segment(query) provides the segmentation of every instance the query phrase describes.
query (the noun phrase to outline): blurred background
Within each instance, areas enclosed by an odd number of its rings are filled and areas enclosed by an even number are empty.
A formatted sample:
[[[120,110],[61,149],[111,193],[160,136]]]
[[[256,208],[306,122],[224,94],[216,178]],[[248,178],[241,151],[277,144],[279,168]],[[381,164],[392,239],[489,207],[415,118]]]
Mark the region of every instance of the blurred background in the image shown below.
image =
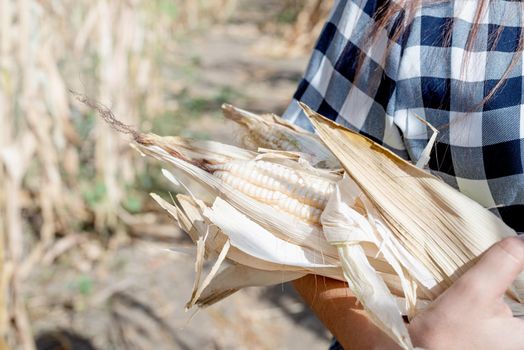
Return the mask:
[[[166,250],[174,246],[192,248],[192,244],[149,197],[151,191],[168,197],[169,186],[161,177],[155,160],[141,158],[128,146],[126,138],[110,130],[92,111],[76,101],[68,89],[76,90],[110,107],[118,118],[147,132],[227,141],[230,137],[219,108],[224,101],[254,111],[282,113],[291,98],[332,1],[315,0],[0,0],[0,262],[0,349],[303,349],[326,349],[330,336],[300,301],[289,285],[245,290],[212,307],[195,313],[183,311],[193,282],[193,257]]]

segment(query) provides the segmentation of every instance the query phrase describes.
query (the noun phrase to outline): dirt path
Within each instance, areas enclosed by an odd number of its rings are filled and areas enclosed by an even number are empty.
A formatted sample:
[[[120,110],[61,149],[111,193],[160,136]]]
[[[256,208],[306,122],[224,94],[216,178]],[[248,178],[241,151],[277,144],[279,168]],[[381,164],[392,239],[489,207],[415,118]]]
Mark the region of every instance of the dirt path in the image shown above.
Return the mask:
[[[29,311],[36,334],[61,328],[72,330],[90,339],[97,349],[327,349],[329,336],[322,326],[307,310],[289,285],[244,290],[218,304],[195,314],[184,312],[184,303],[188,299],[193,279],[193,260],[191,256],[167,251],[170,246],[192,247],[177,229],[162,226],[170,238],[168,243],[136,241],[125,242],[105,257],[99,255],[94,266],[77,266],[74,257],[65,257],[57,264],[36,267],[28,285],[24,286]],[[280,113],[284,110],[307,63],[307,56],[291,59],[276,59],[262,55],[252,46],[260,37],[260,31],[250,18],[258,10],[249,6],[249,1],[241,2],[241,10],[229,24],[220,25],[180,43],[173,58],[180,70],[173,72],[175,78],[188,87],[184,93],[197,110],[201,106],[194,102],[209,103],[212,108],[225,100],[256,111],[268,111]],[[226,140],[230,137],[222,119],[210,108],[202,108],[201,117],[188,124],[187,132],[211,137],[218,140]],[[92,249],[97,250],[94,243]]]
[[[307,311],[289,285],[244,290],[224,301],[205,310],[185,312],[184,305],[189,295],[193,277],[192,268],[193,259],[189,256],[168,252],[158,244],[139,243],[121,248],[93,272],[78,273],[66,266],[38,270],[33,277],[33,282],[41,286],[38,290],[26,290],[36,333],[60,328],[72,330],[91,339],[98,349],[326,349],[328,336],[319,323]],[[47,300],[53,300],[53,305],[48,305]]]

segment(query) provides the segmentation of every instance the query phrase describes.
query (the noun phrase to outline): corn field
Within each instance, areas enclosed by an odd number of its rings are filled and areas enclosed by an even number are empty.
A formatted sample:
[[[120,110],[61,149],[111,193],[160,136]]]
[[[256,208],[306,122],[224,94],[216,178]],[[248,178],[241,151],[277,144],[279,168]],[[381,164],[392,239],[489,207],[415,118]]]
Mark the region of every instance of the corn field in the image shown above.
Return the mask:
[[[175,114],[179,106],[180,85],[168,72],[179,39],[191,36],[194,31],[203,30],[214,24],[229,21],[243,0],[184,1],[180,0],[118,0],[72,1],[0,0],[0,187],[0,331],[0,349],[35,349],[31,324],[20,289],[36,264],[51,264],[67,251],[75,250],[78,255],[89,260],[89,253],[84,250],[86,235],[93,234],[106,245],[114,238],[126,234],[126,229],[143,207],[143,199],[147,193],[141,193],[136,185],[148,173],[147,165],[90,110],[76,100],[71,91],[81,92],[111,109],[125,123],[147,127],[155,126],[159,117]],[[288,50],[279,49],[278,54],[305,54],[311,47],[329,9],[329,2],[318,1],[292,2],[280,4],[278,10],[287,22],[281,25],[279,39]],[[265,30],[273,31],[266,23]]]

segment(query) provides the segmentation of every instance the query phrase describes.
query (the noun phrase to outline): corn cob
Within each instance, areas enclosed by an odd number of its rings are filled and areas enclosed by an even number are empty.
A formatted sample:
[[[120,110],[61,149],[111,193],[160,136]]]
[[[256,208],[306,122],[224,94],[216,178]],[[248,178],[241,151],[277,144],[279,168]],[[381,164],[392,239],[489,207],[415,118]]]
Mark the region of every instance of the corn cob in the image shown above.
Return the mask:
[[[273,114],[258,115],[227,104],[223,104],[222,109],[225,117],[235,122],[243,128],[241,142],[242,146],[255,151],[261,148],[293,152],[298,152],[315,167],[337,169],[341,167],[338,161],[329,150],[325,147],[317,136],[295,125],[288,122]]]
[[[212,205],[217,196],[223,196],[239,210],[280,238],[311,250],[315,261],[338,265],[336,249],[325,241],[320,224],[320,216],[327,198],[336,181],[340,180],[340,175],[329,170],[315,169],[306,164],[278,156],[273,158],[272,154],[259,154],[248,159],[251,153],[240,152],[238,159],[233,159],[231,150],[235,147],[211,142],[195,141],[178,138],[165,138],[150,134],[141,134],[136,140],[141,150],[161,160],[175,165],[177,173],[175,177],[185,178],[184,182],[191,182],[194,190],[198,191],[197,197],[205,202],[208,207]],[[304,183],[295,190],[290,179],[298,179]],[[189,147],[196,142],[199,149]]]
[[[334,188],[334,181],[310,174],[278,164],[261,160],[256,161],[235,161],[217,165],[210,167],[214,175],[225,183],[242,192],[255,200],[265,203],[276,209],[280,209],[297,218],[311,224],[320,225],[320,216]]]
[[[212,175],[217,179],[253,199],[277,209],[282,210],[298,219],[311,224],[320,225],[320,216],[334,188],[336,181],[340,180],[340,176],[332,172],[315,170],[306,167],[302,167],[297,163],[280,164],[270,160],[256,159],[257,153],[238,150],[243,152],[224,154],[223,149],[232,152],[234,147],[221,144],[215,142],[191,140],[178,137],[160,137],[150,134],[141,136],[140,143],[146,146],[153,144],[159,145],[171,154],[199,167]]]

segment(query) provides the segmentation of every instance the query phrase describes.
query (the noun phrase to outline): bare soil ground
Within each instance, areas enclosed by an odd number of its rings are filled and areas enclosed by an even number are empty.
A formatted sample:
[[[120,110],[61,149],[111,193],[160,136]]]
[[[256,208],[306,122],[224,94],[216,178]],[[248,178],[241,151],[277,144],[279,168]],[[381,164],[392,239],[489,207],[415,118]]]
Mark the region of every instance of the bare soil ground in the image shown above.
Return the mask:
[[[171,246],[193,247],[187,238],[164,218],[155,217],[149,225],[135,225],[133,237],[155,235],[156,239],[131,238],[127,235],[113,240],[108,252],[95,240],[82,244],[81,252],[71,251],[52,264],[46,264],[36,267],[24,290],[35,335],[64,328],[88,339],[96,349],[324,349],[328,347],[329,335],[315,317],[309,312],[289,285],[244,290],[214,306],[196,313],[183,310],[189,296],[193,280],[193,258],[189,255],[167,251]],[[296,58],[269,58],[253,47],[262,34],[254,18],[260,18],[261,9],[243,4],[240,11],[230,23],[215,26],[208,32],[195,34],[190,40],[182,41],[173,55],[173,61],[187,62],[184,71],[173,72],[189,89],[187,93],[193,100],[204,101],[228,100],[232,103],[257,111],[283,112],[307,63],[306,55]],[[230,138],[229,130],[217,113],[204,111],[199,119],[189,123],[186,132],[225,141]],[[76,253],[88,258],[80,261],[75,258]],[[74,346],[69,349],[82,349]]]

